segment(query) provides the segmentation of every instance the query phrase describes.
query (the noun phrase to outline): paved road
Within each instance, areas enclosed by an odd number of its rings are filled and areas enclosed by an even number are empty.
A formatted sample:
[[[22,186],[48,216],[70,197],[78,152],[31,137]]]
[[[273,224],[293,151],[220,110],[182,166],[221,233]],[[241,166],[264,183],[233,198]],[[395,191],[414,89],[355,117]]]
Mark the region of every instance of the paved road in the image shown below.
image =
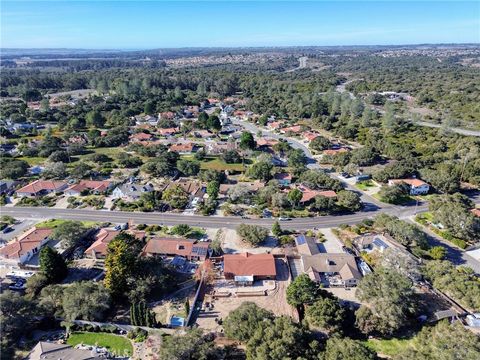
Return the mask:
[[[224,227],[233,229],[241,223],[245,223],[269,227],[273,226],[274,219],[243,219],[240,217],[219,217],[213,216],[207,217],[199,215],[188,215],[154,212],[146,213],[96,210],[76,209],[62,209],[35,207],[0,207],[0,213],[3,215],[10,215],[18,218],[39,220],[55,218],[59,219],[96,221],[103,222],[121,223],[132,221],[137,224],[143,223],[148,224],[168,225],[185,224],[208,228],[219,228]],[[282,222],[282,227],[287,229],[298,230],[303,230],[315,227],[335,227],[342,223],[349,224],[353,224],[358,223],[367,218],[372,218],[380,213],[388,213],[402,218],[406,218],[413,215],[415,210],[414,207],[392,207],[384,209],[378,209],[366,210],[358,213],[334,216],[334,215],[308,218],[298,218]],[[417,208],[417,212],[427,211],[427,205],[422,205]]]

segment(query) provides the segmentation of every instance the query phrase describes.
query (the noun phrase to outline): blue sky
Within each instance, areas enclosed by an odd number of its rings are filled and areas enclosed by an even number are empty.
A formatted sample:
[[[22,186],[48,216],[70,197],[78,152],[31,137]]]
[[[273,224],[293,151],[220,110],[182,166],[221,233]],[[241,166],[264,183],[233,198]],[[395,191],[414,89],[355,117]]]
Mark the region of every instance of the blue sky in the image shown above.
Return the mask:
[[[310,1],[306,2],[296,1],[198,1],[194,2],[182,1],[11,1],[1,0],[1,47],[28,48],[44,48],[137,49],[166,47],[223,46],[284,46],[398,44],[480,42],[480,1],[459,2],[433,1],[420,2],[408,1]]]

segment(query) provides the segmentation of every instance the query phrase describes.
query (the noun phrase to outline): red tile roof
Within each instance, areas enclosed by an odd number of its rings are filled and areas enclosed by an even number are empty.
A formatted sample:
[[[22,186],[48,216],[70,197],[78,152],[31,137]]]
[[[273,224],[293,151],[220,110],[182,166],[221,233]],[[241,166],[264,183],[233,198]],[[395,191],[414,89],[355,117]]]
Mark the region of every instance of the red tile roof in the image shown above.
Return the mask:
[[[61,190],[66,186],[66,183],[62,181],[42,180],[37,180],[17,190],[17,193],[30,193],[35,194],[44,190],[56,191]]]
[[[330,198],[333,198],[337,196],[336,192],[332,190],[328,190],[324,191],[314,190],[304,187],[299,187],[298,189],[302,192],[302,196],[301,203],[303,203],[307,202],[311,200],[317,196],[322,196]]]
[[[297,125],[293,126],[282,129],[283,132],[290,132],[297,133],[301,132],[301,128],[302,129],[300,125]]]
[[[93,251],[98,255],[106,256],[108,244],[120,233],[120,231],[109,229],[102,228],[96,235],[94,243],[84,252],[89,253]],[[127,231],[127,233],[134,235],[136,239],[141,240],[145,237],[145,232],[141,231]]]
[[[143,132],[138,132],[140,133],[133,134],[129,137],[131,140],[144,141],[150,140],[154,137],[153,136],[152,134],[148,134]]]
[[[195,146],[195,144],[193,143],[179,143],[177,144],[172,144],[169,149],[170,151],[179,152],[192,152]]]
[[[413,178],[411,179],[390,179],[389,182],[391,182],[395,184],[405,183],[409,185],[414,187],[418,187],[424,185],[428,185],[427,183],[419,179]]]
[[[232,276],[276,276],[275,260],[272,254],[252,254],[247,252],[242,254],[229,254],[223,256],[224,262],[224,274],[229,274]]]
[[[273,146],[277,144],[278,144],[279,141],[274,139],[271,139],[261,138],[257,140],[257,146]]]
[[[318,137],[319,135],[318,133],[312,132],[305,132],[303,135],[306,140],[311,141]]]
[[[350,150],[346,148],[341,147],[343,148],[333,149],[328,149],[323,151],[323,154],[328,155],[335,155],[339,153],[349,152],[348,151]]]
[[[6,258],[11,259],[18,259],[29,251],[39,246],[43,240],[49,237],[52,233],[54,229],[48,228],[39,228],[33,227],[28,231],[23,234],[20,238],[15,241],[8,243],[7,245],[0,249],[0,255]]]
[[[78,183],[73,185],[66,189],[66,192],[70,190],[80,192],[87,189],[100,192],[104,192],[109,188],[112,183],[109,181],[102,181],[86,180],[82,180]]]

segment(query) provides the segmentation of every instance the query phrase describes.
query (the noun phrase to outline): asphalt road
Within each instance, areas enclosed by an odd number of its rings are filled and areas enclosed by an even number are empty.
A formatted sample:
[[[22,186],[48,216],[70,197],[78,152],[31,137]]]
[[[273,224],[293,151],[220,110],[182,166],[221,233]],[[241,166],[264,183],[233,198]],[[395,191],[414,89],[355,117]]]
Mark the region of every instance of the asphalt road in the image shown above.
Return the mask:
[[[233,228],[243,223],[271,227],[276,219],[244,219],[240,217],[228,217],[192,215],[152,212],[148,213],[112,211],[104,210],[69,209],[48,208],[40,207],[0,207],[0,215],[10,215],[17,218],[40,220],[56,218],[57,219],[80,220],[104,222],[121,223],[132,221],[137,224],[143,223],[148,224],[168,225],[185,224],[208,228]],[[415,207],[390,207],[386,209],[367,209],[357,213],[334,216],[326,216],[306,218],[297,218],[281,222],[284,229],[303,230],[315,227],[335,227],[341,224],[353,224],[358,223],[367,218],[372,218],[380,213],[386,213],[404,218],[414,215]],[[427,205],[417,207],[417,212],[426,211]]]

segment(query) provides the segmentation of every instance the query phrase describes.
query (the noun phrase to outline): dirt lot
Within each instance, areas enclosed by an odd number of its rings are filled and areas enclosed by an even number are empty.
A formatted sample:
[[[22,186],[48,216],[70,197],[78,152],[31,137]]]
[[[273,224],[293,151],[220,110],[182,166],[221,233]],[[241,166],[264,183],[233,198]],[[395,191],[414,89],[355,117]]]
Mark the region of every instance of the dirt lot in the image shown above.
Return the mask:
[[[242,241],[236,232],[236,230],[230,229],[222,229],[225,235],[222,242],[222,247],[225,253],[230,253],[245,252],[247,251],[251,253],[263,253],[270,252],[274,254],[277,253],[283,253],[283,249],[277,247],[277,241],[272,237],[268,237],[266,241],[260,246],[256,247],[252,247],[246,243]]]
[[[286,289],[290,281],[290,277],[286,263],[280,259],[276,259],[277,277],[277,285],[276,289],[266,296],[231,297],[223,298],[219,298],[215,300],[210,300],[211,297],[207,294],[205,300],[213,303],[215,309],[200,312],[196,322],[201,328],[212,331],[221,331],[223,327],[215,322],[215,319],[225,319],[229,313],[237,308],[244,302],[249,301],[254,302],[261,307],[271,311],[276,315],[288,315],[298,320],[298,315],[295,309],[286,303]]]

